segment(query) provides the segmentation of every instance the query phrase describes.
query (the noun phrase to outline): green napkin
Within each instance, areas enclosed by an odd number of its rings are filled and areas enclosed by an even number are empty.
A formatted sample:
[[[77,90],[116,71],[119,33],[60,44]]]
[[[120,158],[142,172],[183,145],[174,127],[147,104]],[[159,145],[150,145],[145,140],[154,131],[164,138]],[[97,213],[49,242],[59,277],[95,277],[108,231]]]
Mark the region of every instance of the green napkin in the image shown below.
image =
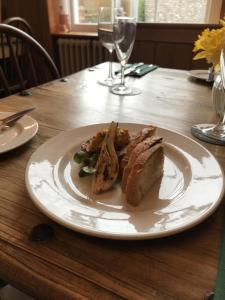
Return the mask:
[[[144,65],[136,69],[129,74],[129,76],[140,77],[141,77],[150,72],[153,71],[159,67],[157,65],[149,64],[144,64]]]
[[[152,64],[136,63],[134,64],[130,64],[125,67],[124,75],[127,76],[141,77],[150,72],[158,68],[158,66]],[[121,73],[121,70],[117,71],[114,73],[117,75]]]

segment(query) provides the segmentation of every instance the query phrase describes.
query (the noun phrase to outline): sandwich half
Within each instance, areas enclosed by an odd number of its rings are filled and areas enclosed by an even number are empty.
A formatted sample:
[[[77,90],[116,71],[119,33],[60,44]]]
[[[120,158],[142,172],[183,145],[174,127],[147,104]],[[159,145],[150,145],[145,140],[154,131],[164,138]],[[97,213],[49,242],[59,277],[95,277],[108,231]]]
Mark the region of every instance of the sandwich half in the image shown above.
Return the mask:
[[[122,180],[121,187],[123,192],[125,192],[126,181],[127,180],[123,178],[127,175],[124,175],[124,171],[129,161],[131,155],[133,151],[139,143],[140,143],[149,137],[153,136],[154,135],[156,131],[156,127],[151,125],[147,126],[149,127],[144,128],[132,139],[127,147],[126,152],[120,164],[120,172],[122,175]]]
[[[96,172],[93,177],[92,186],[92,192],[96,194],[106,191],[112,187],[118,176],[119,172],[119,166],[118,159],[114,144],[115,140],[118,123],[112,122],[110,125],[108,132],[106,134],[104,139],[102,143],[101,149],[98,160],[96,166]]]
[[[127,173],[125,174],[124,189],[126,197],[127,202],[133,206],[137,206],[155,183],[162,177],[163,173],[164,153],[163,149],[162,138],[158,137],[153,137],[148,139],[147,139],[136,146],[133,150],[131,155],[130,160],[127,165]]]

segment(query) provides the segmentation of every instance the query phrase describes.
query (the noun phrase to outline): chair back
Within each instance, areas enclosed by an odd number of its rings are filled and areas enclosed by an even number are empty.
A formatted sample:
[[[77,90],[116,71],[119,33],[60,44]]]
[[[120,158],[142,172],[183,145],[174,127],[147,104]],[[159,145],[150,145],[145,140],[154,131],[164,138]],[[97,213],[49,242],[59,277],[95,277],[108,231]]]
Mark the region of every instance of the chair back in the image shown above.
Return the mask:
[[[20,17],[11,17],[6,19],[1,23],[13,26],[27,33],[32,36],[34,36],[33,33],[32,29],[29,23],[24,19]]]
[[[60,77],[59,72],[52,59],[45,49],[32,37],[25,32],[13,26],[5,24],[0,24],[0,96],[5,96],[17,92],[26,90],[26,89],[49,81]]]

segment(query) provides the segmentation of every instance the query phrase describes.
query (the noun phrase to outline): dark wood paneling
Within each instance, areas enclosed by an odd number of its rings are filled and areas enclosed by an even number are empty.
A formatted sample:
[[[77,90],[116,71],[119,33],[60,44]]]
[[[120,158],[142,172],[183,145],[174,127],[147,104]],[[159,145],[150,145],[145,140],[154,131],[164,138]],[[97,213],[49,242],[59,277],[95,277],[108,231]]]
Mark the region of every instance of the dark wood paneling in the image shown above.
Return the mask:
[[[153,42],[149,42],[141,41],[137,43],[134,48],[132,57],[139,58],[139,57],[143,59],[141,60],[146,63],[152,63],[153,59],[154,61],[154,57],[155,49],[154,51],[155,45]]]
[[[172,43],[156,43],[155,48],[155,56],[154,63],[160,66],[161,65],[163,65],[168,68],[171,67],[172,63],[173,46]]]
[[[205,60],[192,61],[194,55],[193,51],[194,43],[198,36],[206,27],[210,28],[218,28],[220,25],[204,24],[138,24],[137,30],[137,34],[134,49],[130,61],[133,62],[142,61],[146,63],[151,63],[159,65],[161,67],[165,67],[181,69],[206,69],[208,66]]]
[[[34,36],[41,44],[51,55],[53,54],[52,47],[51,37],[49,27],[48,11],[47,6],[47,1],[45,0],[2,0],[2,20],[7,19],[5,18],[11,17],[18,16],[26,19],[31,26],[34,33]]]
[[[167,24],[153,23],[139,23],[137,27],[137,33],[136,40],[138,41],[140,40],[160,42],[165,42],[188,43],[192,43],[196,38],[196,36],[206,28],[217,28],[221,27],[217,24],[173,24],[165,23]]]
[[[185,44],[174,44],[173,51],[172,62],[173,68],[180,69],[187,69],[185,68],[191,69],[192,59],[192,53],[193,45]]]

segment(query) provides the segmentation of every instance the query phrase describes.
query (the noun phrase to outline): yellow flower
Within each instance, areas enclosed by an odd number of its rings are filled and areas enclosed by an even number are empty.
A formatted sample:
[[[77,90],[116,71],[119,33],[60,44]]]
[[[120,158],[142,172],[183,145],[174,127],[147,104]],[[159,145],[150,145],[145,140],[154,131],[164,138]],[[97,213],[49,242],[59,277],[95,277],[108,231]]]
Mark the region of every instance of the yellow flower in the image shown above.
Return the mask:
[[[206,58],[207,62],[213,64],[215,70],[219,70],[219,64],[221,49],[224,48],[225,50],[225,16],[222,21],[221,19],[220,21],[221,27],[222,28],[209,30],[209,28],[205,29],[198,37],[198,39],[195,43],[194,47],[193,52],[199,52],[194,56],[194,60]]]

